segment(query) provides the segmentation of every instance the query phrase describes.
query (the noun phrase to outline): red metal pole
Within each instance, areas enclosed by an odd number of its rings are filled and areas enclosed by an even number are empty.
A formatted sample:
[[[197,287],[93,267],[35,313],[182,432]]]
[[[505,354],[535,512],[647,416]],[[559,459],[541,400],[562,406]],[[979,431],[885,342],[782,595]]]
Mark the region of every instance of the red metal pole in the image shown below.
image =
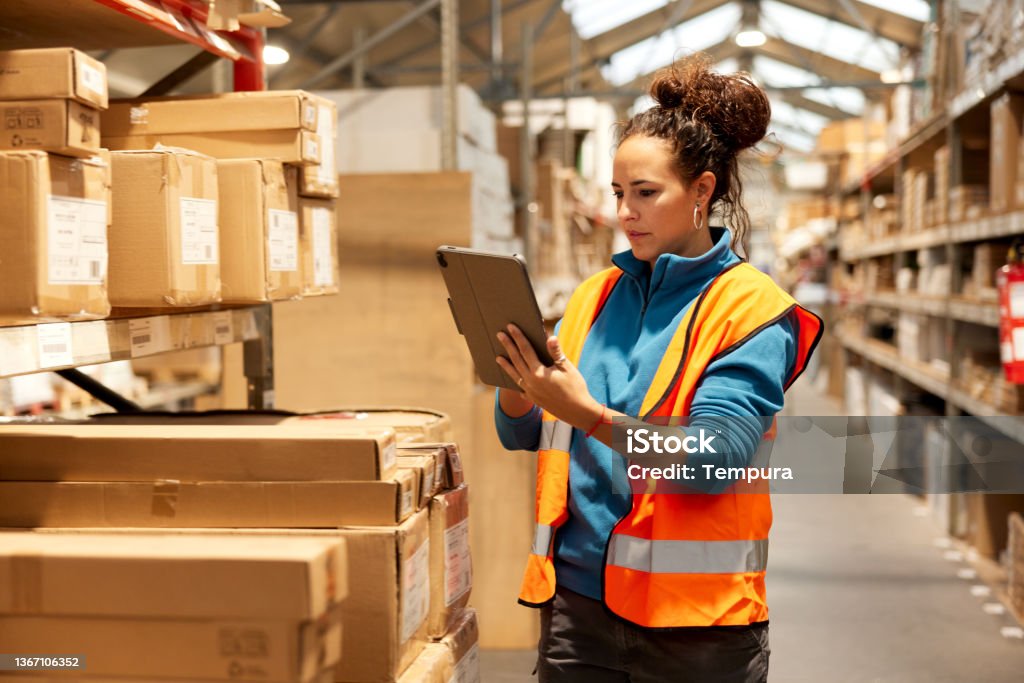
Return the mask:
[[[247,48],[254,59],[243,58],[234,62],[234,91],[261,91],[266,89],[265,74],[265,68],[262,55],[263,47],[263,36],[257,31],[236,32],[233,37]]]

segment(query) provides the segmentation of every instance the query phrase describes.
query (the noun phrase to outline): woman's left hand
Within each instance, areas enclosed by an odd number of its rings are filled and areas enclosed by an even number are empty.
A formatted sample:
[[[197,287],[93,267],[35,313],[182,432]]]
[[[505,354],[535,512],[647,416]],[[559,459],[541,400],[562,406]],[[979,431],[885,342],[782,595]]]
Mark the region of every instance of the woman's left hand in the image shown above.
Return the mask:
[[[552,336],[547,339],[547,348],[556,364],[546,367],[539,359],[531,344],[519,328],[510,324],[505,332],[500,332],[496,335],[508,354],[508,359],[498,356],[497,363],[519,386],[526,398],[543,408],[563,421],[585,430],[602,417],[604,408],[589,393],[585,379],[574,365],[567,359],[562,351],[557,337]]]

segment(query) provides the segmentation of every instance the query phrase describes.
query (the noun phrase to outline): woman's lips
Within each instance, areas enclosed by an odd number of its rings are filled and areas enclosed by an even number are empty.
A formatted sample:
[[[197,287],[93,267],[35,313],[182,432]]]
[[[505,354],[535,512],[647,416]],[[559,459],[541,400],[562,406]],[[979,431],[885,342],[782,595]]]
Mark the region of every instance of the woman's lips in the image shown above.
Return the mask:
[[[638,239],[650,235],[650,233],[643,232],[632,230],[627,230],[626,234],[629,239]]]

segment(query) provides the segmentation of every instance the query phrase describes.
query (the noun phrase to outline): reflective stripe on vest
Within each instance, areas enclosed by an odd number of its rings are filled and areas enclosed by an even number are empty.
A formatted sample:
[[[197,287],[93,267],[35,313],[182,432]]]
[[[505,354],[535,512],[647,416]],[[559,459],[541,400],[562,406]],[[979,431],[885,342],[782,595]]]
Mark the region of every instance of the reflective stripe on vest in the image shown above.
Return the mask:
[[[762,572],[767,568],[768,539],[735,541],[699,541],[653,540],[618,534],[614,534],[611,540],[606,564],[656,574],[674,573],[697,574],[716,574]]]
[[[542,421],[539,445],[539,450],[558,450],[568,452],[570,449],[573,432],[573,427],[567,423],[558,420]]]
[[[537,524],[532,548],[531,550],[532,554],[542,556],[551,557],[553,553],[554,528],[549,525]]]

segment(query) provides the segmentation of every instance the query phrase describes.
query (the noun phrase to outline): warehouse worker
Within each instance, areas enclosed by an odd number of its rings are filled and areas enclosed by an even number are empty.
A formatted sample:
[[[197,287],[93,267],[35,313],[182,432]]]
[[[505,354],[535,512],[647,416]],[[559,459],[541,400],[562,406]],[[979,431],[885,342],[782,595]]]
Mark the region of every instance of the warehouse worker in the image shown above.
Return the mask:
[[[498,335],[509,357],[498,362],[522,391],[499,390],[495,411],[497,430],[506,449],[539,450],[536,533],[519,601],[542,609],[538,667],[540,682],[765,682],[768,668],[768,617],[764,580],[771,512],[767,493],[747,493],[708,478],[686,483],[701,494],[681,495],[664,480],[621,483],[632,460],[613,450],[613,419],[653,423],[676,417],[687,435],[716,430],[716,448],[685,456],[690,464],[746,466],[784,403],[783,393],[803,370],[821,333],[822,322],[735,253],[750,224],[742,202],[737,154],[765,137],[771,111],[766,94],[746,76],[717,74],[704,56],[693,56],[659,72],[650,89],[656,106],[631,118],[621,130],[612,181],[620,222],[632,248],[611,258],[614,266],[586,280],[574,293],[548,347],[556,365],[545,366],[515,326]],[[709,227],[709,216],[718,209],[730,228]]]

